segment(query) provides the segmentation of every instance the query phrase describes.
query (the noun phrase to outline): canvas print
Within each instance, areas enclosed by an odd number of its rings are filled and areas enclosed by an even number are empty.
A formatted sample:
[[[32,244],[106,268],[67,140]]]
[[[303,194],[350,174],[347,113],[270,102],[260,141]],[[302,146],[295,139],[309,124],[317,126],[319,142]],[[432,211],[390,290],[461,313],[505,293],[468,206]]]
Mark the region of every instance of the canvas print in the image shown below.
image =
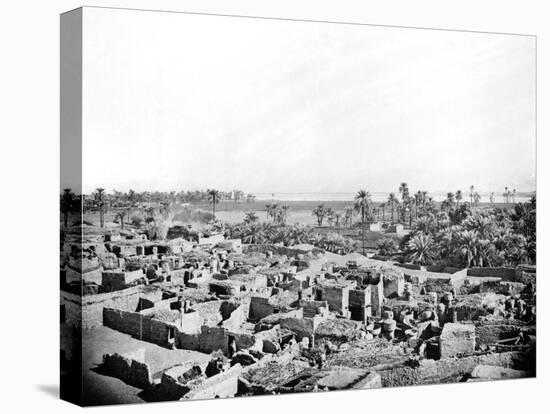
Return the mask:
[[[61,397],[81,405],[96,405],[221,398],[526,378],[536,376],[536,40],[535,36],[293,20],[85,7],[61,15],[61,105],[60,272]]]

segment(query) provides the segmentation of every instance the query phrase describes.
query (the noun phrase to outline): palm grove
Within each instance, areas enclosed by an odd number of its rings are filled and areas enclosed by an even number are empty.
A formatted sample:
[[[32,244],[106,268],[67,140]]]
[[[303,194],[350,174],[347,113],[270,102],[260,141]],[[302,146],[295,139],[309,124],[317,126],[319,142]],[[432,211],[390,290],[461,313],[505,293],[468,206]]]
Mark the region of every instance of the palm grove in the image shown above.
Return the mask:
[[[378,221],[386,224],[404,224],[410,231],[400,239],[384,237],[377,242],[377,258],[426,265],[434,264],[459,267],[516,265],[523,263],[534,264],[536,260],[536,200],[534,196],[529,202],[497,207],[491,195],[489,204],[481,205],[481,198],[472,185],[468,195],[461,191],[449,192],[443,202],[437,202],[425,191],[412,192],[404,181],[398,188],[398,193],[389,193],[386,202],[374,203],[369,192],[365,190],[358,191],[351,203],[341,211],[335,211],[321,202],[312,212],[318,226],[288,225],[287,220],[291,210],[288,205],[271,202],[265,205],[266,220],[261,220],[256,211],[247,211],[241,224],[222,223],[216,219],[216,208],[220,200],[238,202],[255,203],[255,197],[238,190],[227,192],[210,189],[202,191],[172,192],[115,192],[109,195],[101,188],[82,200],[66,188],[61,195],[61,204],[64,226],[68,225],[69,211],[90,209],[99,212],[100,227],[104,227],[106,210],[113,209],[117,221],[123,229],[125,220],[138,228],[144,226],[151,238],[165,238],[168,230],[165,225],[175,203],[204,202],[211,204],[211,213],[200,211],[199,220],[210,223],[211,230],[224,232],[227,237],[238,237],[248,244],[280,243],[286,246],[309,243],[331,252],[345,254],[355,251],[364,252],[364,239],[366,224]],[[341,228],[359,229],[360,239],[341,236]],[[515,201],[515,193],[506,188],[502,198],[508,203]],[[155,213],[155,207],[142,207],[146,202],[159,204]],[[131,216],[137,210],[143,214]],[[329,231],[319,231],[327,225]]]

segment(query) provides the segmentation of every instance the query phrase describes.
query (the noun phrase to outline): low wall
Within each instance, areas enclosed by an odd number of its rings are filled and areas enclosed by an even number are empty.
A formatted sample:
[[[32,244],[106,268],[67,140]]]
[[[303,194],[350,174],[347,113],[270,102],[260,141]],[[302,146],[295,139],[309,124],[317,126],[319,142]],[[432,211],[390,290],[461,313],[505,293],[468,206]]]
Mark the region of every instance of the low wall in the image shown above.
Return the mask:
[[[423,360],[420,366],[416,368],[402,366],[397,368],[378,371],[382,378],[382,383],[383,387],[391,387],[412,385],[441,383],[445,380],[453,379],[458,382],[459,377],[471,373],[474,368],[478,365],[486,365],[510,367],[516,367],[517,363],[518,355],[512,352],[491,354],[453,359],[437,360]]]
[[[174,325],[169,324],[165,322],[156,320],[151,317],[135,312],[130,312],[109,308],[103,308],[103,324],[106,326],[139,339],[166,347],[171,347],[169,340],[169,332],[170,328],[174,328],[174,343],[176,334]]]
[[[118,291],[93,295],[87,295],[81,298],[77,295],[70,294],[65,292],[61,292],[62,304],[64,299],[74,301],[76,297],[82,304],[81,314],[79,318],[82,322],[82,329],[91,329],[103,325],[103,309],[108,308],[119,309],[129,311],[136,311],[140,298],[144,298],[154,302],[156,302],[162,299],[162,289],[152,286],[138,286]]]
[[[103,357],[103,363],[102,367],[108,375],[110,375],[120,379],[126,383],[132,386],[144,389],[151,385],[153,383],[152,374],[147,364],[139,358],[135,359],[131,355],[126,356],[115,353],[116,354],[105,354]]]
[[[467,273],[468,276],[483,277],[499,277],[503,279],[503,280],[514,281],[516,277],[516,271],[514,268],[496,267],[471,267],[473,268],[468,268]]]
[[[183,399],[191,399],[195,400],[202,399],[225,398],[235,396],[238,390],[238,378],[242,371],[242,368],[240,364],[236,364],[228,370],[209,378],[203,382],[199,388],[193,389],[184,395]]]

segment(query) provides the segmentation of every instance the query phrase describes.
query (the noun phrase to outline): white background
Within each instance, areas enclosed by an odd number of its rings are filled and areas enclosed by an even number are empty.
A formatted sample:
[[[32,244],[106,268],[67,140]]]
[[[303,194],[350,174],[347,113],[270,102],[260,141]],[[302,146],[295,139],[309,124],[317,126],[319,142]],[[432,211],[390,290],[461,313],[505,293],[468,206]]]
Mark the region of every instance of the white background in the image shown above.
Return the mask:
[[[0,117],[2,197],[1,202],[0,251],[2,260],[0,314],[1,321],[0,408],[1,412],[73,412],[77,408],[57,399],[58,367],[58,223],[59,158],[59,13],[81,6],[80,2],[71,0],[43,1],[4,1],[0,14]],[[426,0],[346,1],[292,0],[146,1],[90,1],[84,5],[93,5],[291,18],[531,34],[538,35],[538,227],[539,242],[538,281],[539,300],[538,355],[538,378],[533,380],[510,381],[468,385],[446,385],[349,392],[341,392],[196,402],[111,407],[103,408],[120,412],[174,412],[184,410],[199,410],[203,412],[312,412],[338,413],[343,411],[436,412],[452,413],[479,412],[548,412],[548,358],[544,352],[548,346],[547,316],[544,250],[547,244],[543,236],[547,221],[544,211],[548,170],[541,160],[549,158],[547,142],[549,85],[545,74],[550,73],[550,26],[545,1],[469,0],[454,1]]]

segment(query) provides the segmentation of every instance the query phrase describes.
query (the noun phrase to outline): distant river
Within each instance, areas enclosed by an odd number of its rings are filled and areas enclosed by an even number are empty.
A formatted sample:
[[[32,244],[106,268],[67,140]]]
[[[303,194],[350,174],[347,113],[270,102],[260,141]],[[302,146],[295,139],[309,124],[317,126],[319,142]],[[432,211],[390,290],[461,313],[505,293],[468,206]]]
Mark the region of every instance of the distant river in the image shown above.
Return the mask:
[[[263,201],[269,201],[273,200],[280,201],[352,201],[357,192],[334,192],[320,193],[316,192],[314,193],[255,193],[256,199]],[[390,192],[371,192],[371,197],[374,202],[382,202],[386,201]],[[443,201],[447,196],[447,192],[435,192],[428,194],[436,201]],[[515,202],[526,202],[532,197],[522,193],[515,196]],[[502,192],[494,192],[494,203],[500,203],[505,201]],[[491,193],[489,192],[480,192],[481,202],[489,202]],[[464,201],[468,201],[470,197],[469,190],[463,192]],[[393,193],[400,199],[400,195],[397,190]],[[511,197],[509,202],[512,202]]]

